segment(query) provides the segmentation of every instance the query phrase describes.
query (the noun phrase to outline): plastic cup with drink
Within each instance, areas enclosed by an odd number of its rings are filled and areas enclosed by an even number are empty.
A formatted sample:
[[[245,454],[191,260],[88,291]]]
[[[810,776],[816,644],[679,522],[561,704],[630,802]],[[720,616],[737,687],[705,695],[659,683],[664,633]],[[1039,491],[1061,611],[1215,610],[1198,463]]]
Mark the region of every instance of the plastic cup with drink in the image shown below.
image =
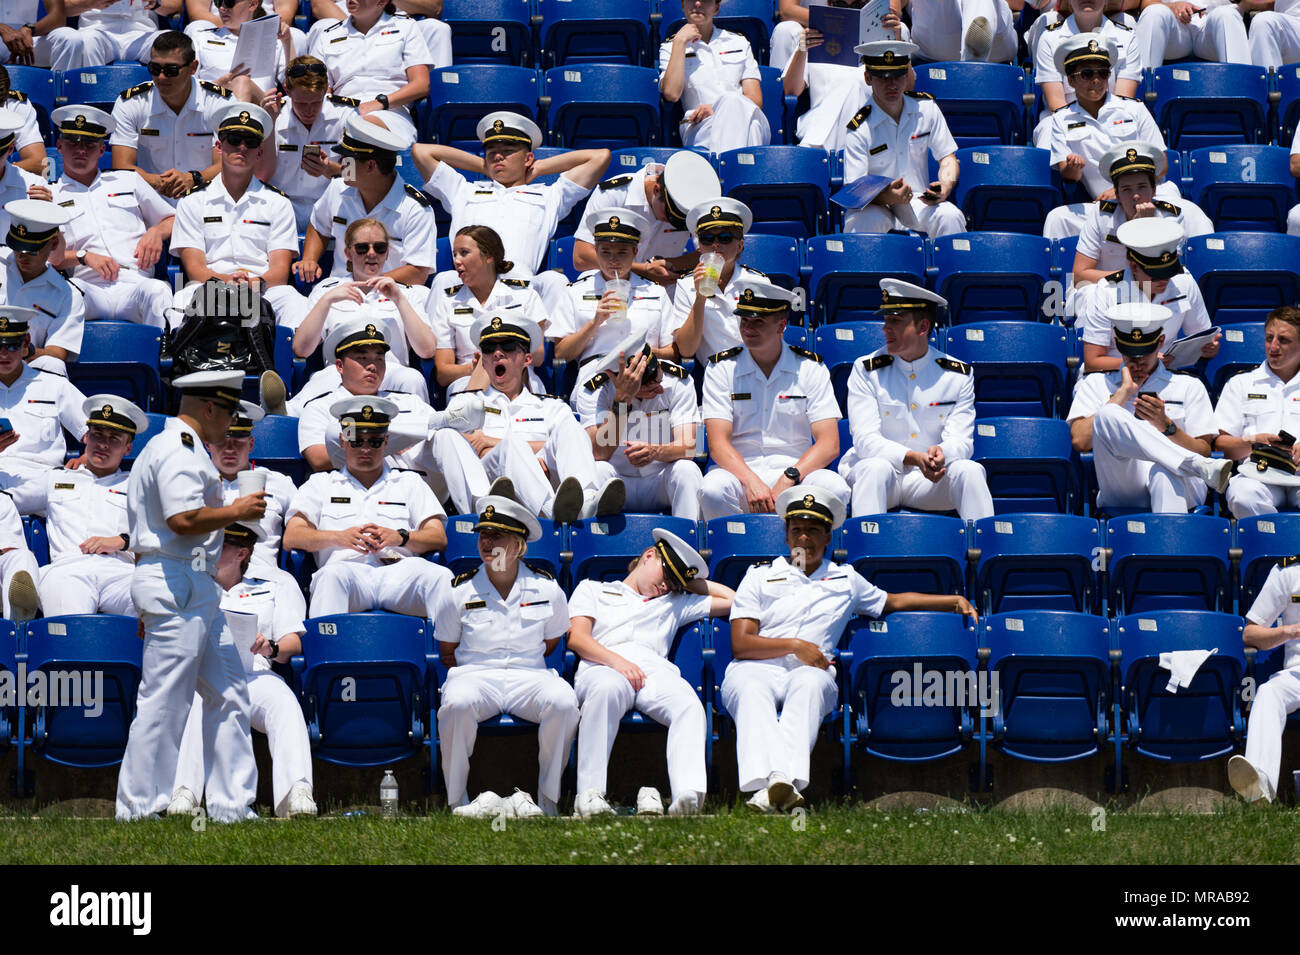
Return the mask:
[[[703,268],[703,273],[697,286],[700,295],[704,297],[712,297],[717,293],[720,275],[725,263],[725,259],[721,254],[714,252],[700,254],[699,263]]]
[[[617,277],[617,272],[614,278],[606,280],[605,284],[606,292],[612,294],[616,300],[616,304],[607,318],[607,322],[621,322],[627,320],[627,310],[630,293],[630,279]]]

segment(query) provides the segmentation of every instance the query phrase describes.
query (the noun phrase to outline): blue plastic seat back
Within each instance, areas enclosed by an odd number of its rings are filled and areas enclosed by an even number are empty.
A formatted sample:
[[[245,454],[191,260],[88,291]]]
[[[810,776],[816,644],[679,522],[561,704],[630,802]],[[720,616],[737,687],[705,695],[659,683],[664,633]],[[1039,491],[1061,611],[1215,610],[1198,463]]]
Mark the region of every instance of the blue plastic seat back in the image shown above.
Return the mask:
[[[985,612],[1018,611],[1033,609],[1090,612],[1096,609],[1097,581],[1094,566],[1098,566],[1101,546],[1101,527],[1096,519],[1064,514],[1004,514],[974,522],[974,545],[980,552],[975,574],[975,591]]]
[[[1274,307],[1300,302],[1300,276],[1290,264],[1300,260],[1300,237],[1267,233],[1217,233],[1190,237],[1186,240],[1184,265],[1197,281],[1212,319],[1217,324],[1263,321]]]
[[[1191,151],[1204,147],[1233,144],[1266,143],[1271,139],[1268,129],[1268,68],[1242,64],[1220,63],[1183,63],[1158,67],[1151,71],[1151,86],[1154,96],[1151,112],[1169,147],[1181,151]]]
[[[543,68],[584,63],[616,63],[657,67],[657,49],[652,60],[650,47],[651,25],[651,0],[584,0],[580,4],[569,0],[538,0],[539,21],[538,34]]]
[[[572,587],[584,579],[620,580],[627,575],[629,562],[655,543],[652,532],[656,529],[665,530],[678,536],[692,546],[698,545],[698,526],[696,522],[674,516],[651,514],[622,514],[575,522],[569,527],[570,549],[573,554],[571,571]]]
[[[1274,77],[1279,95],[1279,99],[1276,109],[1278,124],[1276,141],[1279,145],[1288,146],[1293,142],[1300,114],[1300,65],[1290,64],[1276,68]]]
[[[933,240],[933,261],[937,271],[934,289],[947,300],[952,323],[979,322],[997,320],[1040,321],[1051,267],[1052,241],[1041,237],[1022,234],[984,232],[944,236]]]
[[[46,673],[47,704],[62,693],[61,703],[77,703],[79,693],[81,705],[33,707],[29,696],[25,720],[34,749],[46,759],[62,765],[84,768],[108,767],[120,764],[136,709],[136,696],[141,676],[143,643],[137,635],[137,619],[109,614],[44,618],[28,623],[25,639],[28,675],[40,670]],[[63,688],[57,694],[55,683]]]
[[[448,517],[446,524],[447,546],[443,561],[453,574],[457,575],[473,568],[482,562],[478,552],[478,535],[473,531],[478,518],[474,515],[454,515]],[[526,560],[540,564],[558,580],[562,580],[565,568],[562,556],[564,538],[562,525],[543,519],[539,519],[542,535],[541,539],[529,543]]]
[[[967,535],[965,521],[943,515],[916,513],[888,513],[851,517],[841,528],[840,546],[845,553],[844,561],[850,564],[870,582],[886,592],[918,592],[940,594],[966,594]]]
[[[624,149],[646,144],[657,144],[660,139],[660,100],[657,71],[647,67],[613,64],[576,64],[547,70],[545,74],[545,92],[550,98],[546,121],[550,131],[548,145],[570,149],[595,148]]]
[[[124,64],[112,64],[67,70],[57,74],[56,79],[59,89],[58,99],[61,104],[88,105],[110,112],[119,94],[129,88],[151,80],[151,76],[144,65],[137,63]]]
[[[453,57],[456,66],[477,63],[493,63],[527,66],[532,65],[533,49],[530,3],[526,0],[445,0],[440,19],[451,28]]]
[[[1274,514],[1240,517],[1236,523],[1236,545],[1241,551],[1239,567],[1238,609],[1244,614],[1248,612],[1273,567],[1282,559],[1300,553],[1300,512],[1283,512]]]
[[[1242,646],[1242,619],[1233,615],[1183,610],[1131,614],[1118,619],[1115,626],[1124,675],[1124,705],[1129,745],[1145,756],[1165,761],[1193,762],[1224,757],[1234,750],[1245,729],[1240,696],[1245,663]],[[1171,672],[1159,666],[1160,653],[1183,650],[1214,650],[1218,650],[1199,667],[1189,686],[1180,686],[1175,694],[1167,690]]]
[[[0,620],[0,671],[8,671],[15,687],[17,687],[17,674],[16,655],[18,648],[18,632],[19,624],[8,620]],[[18,708],[15,701],[12,705],[5,701],[0,707],[0,753],[9,748],[17,730],[17,718]]]
[[[1218,354],[1205,365],[1205,377],[1209,380],[1211,397],[1216,403],[1224,386],[1230,378],[1242,372],[1251,370],[1260,366],[1264,354],[1265,322],[1247,322],[1224,328]]]
[[[795,237],[809,236],[827,232],[830,179],[830,158],[824,150],[795,146],[776,145],[735,149],[719,153],[717,159],[721,183],[724,194],[745,203],[751,209],[754,219],[753,231]]]
[[[921,612],[892,614],[880,621],[859,617],[852,619],[844,639],[852,656],[845,679],[856,725],[857,744],[871,755],[896,761],[923,762],[958,754],[971,738],[973,717],[965,687],[977,679],[976,634],[967,620],[956,614]]]
[[[1060,611],[1030,610],[1017,613],[998,614],[982,619],[983,643],[989,650],[989,674],[996,674],[997,704],[994,719],[994,739],[1005,754],[1036,762],[1064,762],[1097,754],[1106,744],[1111,720],[1110,625],[1104,617]]]
[[[709,561],[711,578],[734,589],[739,583],[750,566],[761,561],[769,561],[789,554],[784,520],[772,514],[742,514],[711,519],[705,526],[705,546],[711,549]]]
[[[481,144],[476,134],[476,127],[481,118],[494,111],[509,110],[536,119],[539,90],[536,71],[523,67],[479,63],[430,70],[429,110],[421,116],[420,141],[451,145],[477,153],[481,152]]]
[[[998,145],[1019,145],[1025,143],[1024,70],[1016,65],[980,62],[937,62],[916,65],[916,90],[934,96],[959,147]]]
[[[1279,146],[1263,145],[1237,145],[1202,148],[1191,153],[1191,170],[1192,186],[1189,194],[1220,231],[1247,231],[1285,232],[1288,212],[1297,202],[1296,180],[1289,171],[1290,150]]]
[[[254,463],[287,474],[297,485],[301,485],[308,476],[306,464],[298,449],[298,418],[280,415],[267,415],[255,424],[252,432],[253,444],[251,456]]]
[[[328,762],[360,767],[384,765],[406,758],[421,749],[430,724],[430,702],[427,689],[427,656],[431,647],[425,619],[387,613],[335,614],[307,620],[303,640],[301,690],[314,756]]]
[[[674,154],[682,150],[673,147],[644,145],[623,149],[613,150],[606,173],[607,178],[636,172],[648,163],[664,164]],[[697,152],[712,162],[712,154],[703,149],[693,148],[689,151]]]
[[[957,150],[961,174],[953,200],[967,216],[969,230],[1024,233],[1041,236],[1044,217],[1063,200],[1060,189],[1052,182],[1049,151],[1020,146],[982,146]]]
[[[130,448],[122,458],[122,467],[129,470],[130,466],[143,450],[147,443],[164,430],[168,416],[156,413],[147,413],[148,425],[144,433],[137,433]]]
[[[36,559],[38,565],[43,566],[49,563],[49,556],[48,535],[45,521],[42,517],[35,515],[22,515],[22,521],[24,536],[28,548]]]
[[[4,65],[9,75],[11,90],[25,94],[37,113],[38,125],[47,145],[54,145],[50,115],[56,107],[57,75],[52,70],[40,67],[17,65],[10,63]]]
[[[749,41],[757,62],[764,65],[769,61],[770,37],[777,18],[775,4],[768,0],[728,0],[725,10],[720,9],[714,19],[715,27],[743,34]],[[680,5],[671,3],[660,4],[660,10],[667,22],[659,27],[658,35],[661,40],[670,39],[684,24]]]
[[[881,301],[880,278],[893,277],[921,285],[925,283],[925,243],[920,237],[884,234],[836,234],[807,238],[807,261],[810,271],[809,289],[813,300],[814,324],[877,319]]]
[[[1070,351],[1068,331],[1059,326],[1025,321],[998,321],[961,325],[943,330],[941,349],[953,357],[973,365],[976,396],[976,414],[981,418],[1003,416],[1055,417],[1067,404],[1066,388]]]
[[[842,413],[847,414],[847,383],[856,361],[884,347],[883,321],[852,321],[820,326],[815,329],[812,350],[821,355],[830,373],[832,385]]]
[[[1078,497],[1078,469],[1067,423],[1059,420],[1031,417],[996,417],[976,421],[973,458],[984,466],[996,513],[1039,512],[1071,512]]]
[[[799,284],[800,272],[799,240],[789,236],[752,233],[745,236],[745,245],[738,259],[740,264],[766,273],[773,282],[787,289],[793,289]]]
[[[77,361],[68,363],[68,377],[84,394],[111,393],[130,399],[146,411],[159,410],[162,394],[159,367],[161,332],[158,328],[131,322],[98,320],[85,322],[82,347]]]
[[[1110,551],[1109,567],[1111,602],[1123,613],[1135,613],[1161,609],[1217,610],[1230,605],[1229,549],[1232,539],[1228,519],[1195,514],[1142,514],[1111,518],[1106,524],[1106,544]]]

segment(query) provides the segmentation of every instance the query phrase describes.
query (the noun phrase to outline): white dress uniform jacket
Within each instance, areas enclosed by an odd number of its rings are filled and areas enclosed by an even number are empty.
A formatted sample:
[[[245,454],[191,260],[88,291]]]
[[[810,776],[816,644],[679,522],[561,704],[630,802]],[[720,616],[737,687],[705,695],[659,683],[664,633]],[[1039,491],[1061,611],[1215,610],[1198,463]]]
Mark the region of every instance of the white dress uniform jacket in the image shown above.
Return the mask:
[[[109,554],[83,554],[79,545],[90,537],[113,537],[129,533],[127,506],[128,472],[119,470],[105,477],[97,477],[87,467],[74,470],[55,468],[34,484],[42,499],[36,511],[45,515],[50,562],[41,572],[42,609],[47,616],[101,612],[135,616],[130,590],[134,567],[133,555],[127,550]]]
[[[606,354],[614,346],[632,334],[643,335],[653,348],[671,344],[671,335],[665,336],[664,330],[665,318],[672,308],[672,300],[666,289],[637,275],[631,275],[626,320],[607,321],[598,328],[590,339],[580,359],[581,364]],[[558,340],[579,331],[594,319],[598,303],[606,291],[606,281],[599,270],[589,270],[569,285],[563,298],[564,307],[557,310],[545,332],[547,338]]]
[[[1223,387],[1214,415],[1217,430],[1236,437],[1282,433],[1300,434],[1300,376],[1284,381],[1264,362],[1255,369],[1232,376]],[[1275,513],[1280,506],[1300,507],[1300,489],[1268,485],[1242,475],[1231,478],[1226,495],[1230,510],[1236,518],[1258,514]]]
[[[314,206],[332,180],[326,177],[310,175],[302,169],[303,146],[319,144],[326,159],[333,157],[329,149],[340,142],[347,119],[354,113],[357,101],[331,94],[326,96],[316,119],[310,128],[304,126],[294,112],[290,103],[286,101],[275,121],[274,132],[277,163],[270,183],[288,196],[293,204],[298,229],[305,233]]]
[[[459,283],[442,285],[437,281],[427,300],[427,314],[439,349],[454,349],[456,364],[470,364],[479,345],[472,338],[473,325],[482,314],[499,315],[505,318],[515,315],[522,315],[539,323],[551,320],[548,310],[528,279],[498,278],[484,302],[480,302],[468,287]],[[463,391],[468,382],[468,374],[447,387],[449,396]],[[529,368],[529,379],[532,389],[542,391],[543,387],[534,370]],[[454,279],[454,273],[441,273]]]
[[[1053,113],[1053,124],[1050,141],[1050,163],[1055,166],[1072,153],[1085,158],[1083,181],[1090,195],[1096,196],[1111,187],[1111,182],[1099,168],[1100,159],[1113,146],[1122,142],[1141,142],[1154,144],[1163,150],[1167,147],[1163,136],[1147,108],[1138,101],[1109,94],[1095,118],[1075,102]],[[1157,188],[1157,195],[1163,198],[1178,198],[1177,187],[1165,180]]]
[[[417,22],[405,16],[395,16],[385,13],[369,31],[362,33],[349,17],[323,30],[314,43],[310,53],[326,63],[332,92],[364,102],[372,100],[379,94],[390,94],[407,84],[407,68],[430,64],[434,61]],[[400,107],[389,111],[408,117],[409,110]]]
[[[0,281],[0,303],[31,308],[40,314],[29,323],[31,343],[35,348],[60,347],[67,350],[73,359],[81,352],[85,318],[84,296],[80,287],[67,279],[49,264],[38,276],[25,283],[19,271],[13,249],[0,248],[0,262],[4,266],[3,277]],[[58,374],[66,373],[65,362],[50,356],[43,356],[32,361],[34,367]]]
[[[766,145],[770,139],[770,126],[761,108],[742,93],[742,83],[747,80],[761,81],[761,75],[749,41],[742,35],[715,26],[710,40],[695,39],[685,44],[684,85],[680,100],[685,118],[701,105],[711,106],[714,114],[694,124],[685,119],[678,125],[683,146],[704,148],[716,152],[749,146]],[[667,70],[674,44],[672,36],[661,44],[659,52],[659,78],[661,82]]]
[[[1211,321],[1198,285],[1189,272],[1185,271],[1171,277],[1164,291],[1149,298],[1144,295],[1129,267],[1124,267],[1118,277],[1082,287],[1076,299],[1076,326],[1082,329],[1082,339],[1085,343],[1106,346],[1110,357],[1122,357],[1114,344],[1113,327],[1107,315],[1109,307],[1122,302],[1150,302],[1167,307],[1173,314],[1163,327],[1166,348],[1178,340],[1210,328]]]
[[[1270,799],[1276,796],[1282,756],[1282,738],[1288,714],[1300,708],[1300,640],[1289,640],[1283,646],[1283,667],[1260,687],[1251,706],[1247,730],[1245,757],[1263,778],[1264,788]],[[1273,568],[1246,616],[1246,621],[1266,628],[1278,623],[1284,626],[1300,623],[1300,566],[1295,557],[1289,557]]]
[[[191,37],[199,65],[196,75],[198,79],[215,83],[231,71],[238,42],[240,36],[224,26],[213,24],[206,24],[195,29]],[[286,65],[283,45],[277,40],[272,61],[268,63],[259,62],[254,65],[249,77],[252,83],[264,92],[274,89],[277,83],[283,81]]]
[[[762,272],[737,264],[730,281],[725,287],[720,286],[714,296],[705,299],[701,338],[695,357],[708,358],[727,349],[742,345],[738,322],[733,312],[739,295],[737,283],[743,280],[765,281],[767,277]],[[659,340],[667,343],[685,322],[695,301],[696,291],[693,276],[688,275],[678,280],[672,299],[672,309],[668,314],[666,326]]]
[[[645,180],[648,175],[663,175],[663,164],[648,163],[634,172],[614,176],[599,183],[588,199],[583,211],[580,224],[574,234],[575,239],[594,244],[594,237],[586,223],[588,216],[595,212],[613,208],[626,208],[643,216],[649,225],[642,235],[635,254],[635,262],[645,262],[654,257],[672,258],[684,254],[691,236],[687,229],[674,230],[668,222],[657,219],[646,197]]]
[[[0,383],[0,417],[7,418],[19,436],[16,442],[0,454],[0,488],[10,495],[20,514],[33,514],[42,500],[37,486],[51,469],[61,466],[68,451],[63,429],[81,438],[86,431],[86,417],[82,410],[85,398],[66,377],[24,365],[18,378],[11,386]]]
[[[6,162],[0,174],[0,228],[7,234],[10,222],[10,215],[3,210],[3,205],[11,201],[29,198],[28,191],[32,185],[45,185],[45,180],[40,176],[23,169],[11,162]],[[16,140],[15,150],[20,148]]]
[[[1079,28],[1073,15],[1047,26],[1034,54],[1034,81],[1038,86],[1052,81],[1062,84],[1066,105],[1075,103],[1077,95],[1067,79],[1056,70],[1055,52],[1065,40],[1084,32],[1095,32],[1114,41],[1118,52],[1118,64],[1111,72],[1108,88],[1113,95],[1117,80],[1132,80],[1141,84],[1144,62],[1140,55],[1135,33],[1129,27],[1103,16],[1101,24],[1096,31],[1084,31]],[[1033,133],[1034,145],[1039,148],[1049,148],[1052,123],[1052,111],[1045,106]]]
[[[1108,272],[1124,269],[1127,265],[1126,248],[1117,240],[1117,229],[1128,219],[1122,207],[1116,200],[1105,200],[1088,204],[1076,247],[1076,251],[1097,260],[1096,268]],[[1173,218],[1181,224],[1187,237],[1214,232],[1213,224],[1199,207],[1184,198],[1174,200],[1154,199],[1155,218]]]
[[[151,81],[126,90],[118,96],[112,110],[116,126],[110,137],[110,145],[131,147],[137,150],[137,166],[144,171],[157,174],[172,169],[184,171],[202,170],[211,166],[215,132],[210,116],[217,108],[226,104],[233,95],[230,90],[193,79],[190,97],[179,114],[175,113],[164,102]]]
[[[335,252],[332,276],[349,279],[346,258],[343,253],[345,233],[349,223],[363,217],[375,218],[386,227],[389,244],[388,263],[394,268],[400,265],[431,269],[436,267],[436,222],[431,202],[421,191],[406,183],[398,176],[387,194],[372,208],[366,209],[359,193],[355,188],[347,186],[341,177],[330,180],[312,209],[310,223],[324,240],[334,239]]]

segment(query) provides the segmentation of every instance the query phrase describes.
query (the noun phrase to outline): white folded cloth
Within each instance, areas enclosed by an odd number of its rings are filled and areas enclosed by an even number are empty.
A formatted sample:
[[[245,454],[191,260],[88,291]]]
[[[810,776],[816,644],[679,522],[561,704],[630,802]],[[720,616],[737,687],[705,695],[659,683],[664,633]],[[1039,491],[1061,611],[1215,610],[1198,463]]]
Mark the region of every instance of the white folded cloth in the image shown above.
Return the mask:
[[[1169,692],[1176,693],[1179,688],[1189,686],[1198,670],[1209,657],[1217,652],[1217,648],[1209,650],[1187,650],[1162,652],[1159,656],[1159,665],[1172,673],[1166,688]]]

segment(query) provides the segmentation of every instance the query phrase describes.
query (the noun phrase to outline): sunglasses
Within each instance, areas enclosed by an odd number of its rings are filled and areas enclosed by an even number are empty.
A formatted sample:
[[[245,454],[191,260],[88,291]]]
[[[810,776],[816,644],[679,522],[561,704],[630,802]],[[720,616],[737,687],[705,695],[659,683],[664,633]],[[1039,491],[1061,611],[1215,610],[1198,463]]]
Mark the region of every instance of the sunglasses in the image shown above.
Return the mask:
[[[511,340],[507,340],[489,345],[483,346],[488,354],[498,351],[508,355],[518,352],[526,352],[528,349],[523,343]]]
[[[213,0],[216,7],[220,8],[224,7],[228,9],[233,9],[241,0]]]
[[[298,78],[308,74],[317,75],[325,75],[327,71],[324,63],[314,63],[312,64],[298,64],[288,67],[285,75],[289,78]]]
[[[251,134],[229,133],[224,133],[219,137],[221,142],[233,148],[246,148],[250,150],[259,148],[263,142],[262,138]]]
[[[389,245],[386,241],[371,242],[355,242],[352,246],[353,251],[362,255],[368,254],[373,249],[376,254],[382,255],[387,253]]]
[[[1102,69],[1079,69],[1070,75],[1086,81],[1109,79],[1111,71],[1108,69]]]
[[[179,75],[182,70],[187,68],[195,61],[191,60],[183,65],[171,64],[162,64],[151,62],[147,64],[147,69],[150,74],[155,77],[162,75],[169,77],[175,77]]]
[[[350,440],[347,442],[350,447],[355,448],[361,448],[367,446],[372,449],[380,449],[383,445],[386,438],[378,437],[361,438]]]
[[[0,351],[21,351],[23,347],[21,339],[15,340],[11,339],[0,340]]]
[[[737,240],[740,236],[736,233],[727,231],[704,234],[700,234],[697,238],[697,242],[700,246],[720,244],[721,245],[729,244]]]

